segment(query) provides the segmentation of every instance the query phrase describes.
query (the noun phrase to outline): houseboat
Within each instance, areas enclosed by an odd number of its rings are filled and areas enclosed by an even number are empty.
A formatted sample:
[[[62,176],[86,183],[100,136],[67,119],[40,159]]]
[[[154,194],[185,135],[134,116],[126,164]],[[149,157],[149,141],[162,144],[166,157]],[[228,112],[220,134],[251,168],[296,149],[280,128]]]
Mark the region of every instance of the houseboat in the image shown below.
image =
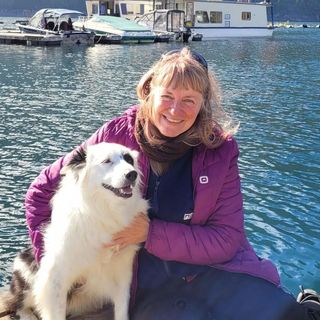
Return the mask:
[[[268,21],[267,17],[268,9],[272,5],[268,2],[255,3],[249,0],[227,1],[213,1],[195,0],[193,1],[189,1],[184,4],[184,8],[186,13],[186,25],[190,26],[191,30],[203,34],[203,39],[208,40],[217,38],[232,37],[265,37],[272,36],[273,28],[268,26]]]

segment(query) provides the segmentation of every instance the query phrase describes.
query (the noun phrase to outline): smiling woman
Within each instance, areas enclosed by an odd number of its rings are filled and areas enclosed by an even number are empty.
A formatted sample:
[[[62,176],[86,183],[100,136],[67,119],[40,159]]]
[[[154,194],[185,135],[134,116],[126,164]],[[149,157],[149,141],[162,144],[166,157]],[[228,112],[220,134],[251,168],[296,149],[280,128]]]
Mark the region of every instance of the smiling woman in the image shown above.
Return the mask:
[[[150,159],[152,169],[160,174],[176,159],[180,158],[188,148],[202,144],[211,149],[220,146],[227,136],[234,134],[237,129],[237,125],[222,108],[220,101],[220,88],[212,72],[208,72],[208,66],[206,60],[198,53],[184,49],[171,51],[165,54],[161,58],[141,79],[137,87],[137,94],[140,101],[140,107],[137,113],[136,138],[141,147]]]
[[[141,245],[135,266],[132,287],[132,307],[130,319],[148,320],[169,319],[193,319],[276,320],[297,320],[312,319],[315,308],[297,303],[291,295],[282,290],[277,270],[271,261],[258,257],[249,243],[244,228],[244,214],[238,163],[238,146],[232,135],[237,128],[222,108],[219,99],[219,87],[203,56],[184,47],[181,51],[170,52],[162,56],[141,79],[137,87],[137,93],[141,105],[132,107],[123,114],[102,126],[80,148],[105,141],[118,143],[140,152],[138,162],[142,178],[141,185],[144,198],[149,201],[148,220],[141,214],[126,228],[115,234],[110,244],[101,244],[102,249],[111,245],[122,248],[135,243]],[[42,247],[41,227],[51,218],[50,201],[58,185],[62,166],[68,163],[69,156],[65,156],[45,169],[30,187],[26,197],[27,219],[37,261],[41,261]]]

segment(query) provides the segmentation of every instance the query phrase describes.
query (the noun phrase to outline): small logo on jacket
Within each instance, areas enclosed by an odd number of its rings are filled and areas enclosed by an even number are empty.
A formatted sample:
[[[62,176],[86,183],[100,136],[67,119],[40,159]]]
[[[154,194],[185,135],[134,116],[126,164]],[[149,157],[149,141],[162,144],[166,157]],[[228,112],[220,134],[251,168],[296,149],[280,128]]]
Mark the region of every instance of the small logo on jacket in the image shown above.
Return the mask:
[[[200,182],[200,184],[206,184],[210,181],[209,180],[208,176],[200,176],[199,180]]]
[[[193,214],[193,212],[187,214],[185,214],[183,219],[186,220],[190,220],[192,218]]]

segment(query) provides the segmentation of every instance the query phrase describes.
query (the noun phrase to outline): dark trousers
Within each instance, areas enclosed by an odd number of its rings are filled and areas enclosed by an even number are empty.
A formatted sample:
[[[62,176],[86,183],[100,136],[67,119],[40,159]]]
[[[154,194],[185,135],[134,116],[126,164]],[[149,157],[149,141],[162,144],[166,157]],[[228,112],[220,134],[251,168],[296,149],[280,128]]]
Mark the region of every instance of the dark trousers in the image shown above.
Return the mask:
[[[294,297],[267,281],[244,274],[232,273],[215,269],[213,269],[198,276],[189,282],[182,279],[172,279],[159,287],[155,290],[139,290],[137,293],[136,302],[131,314],[130,320],[294,320],[315,319],[304,306],[299,304],[295,301]]]

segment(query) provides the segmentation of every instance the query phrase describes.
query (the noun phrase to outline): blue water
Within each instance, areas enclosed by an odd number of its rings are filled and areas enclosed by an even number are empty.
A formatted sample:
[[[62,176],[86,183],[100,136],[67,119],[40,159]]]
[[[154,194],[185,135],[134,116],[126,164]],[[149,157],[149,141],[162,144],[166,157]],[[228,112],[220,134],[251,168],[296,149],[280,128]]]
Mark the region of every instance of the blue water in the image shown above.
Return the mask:
[[[241,151],[240,164],[245,210],[245,225],[248,237],[259,255],[273,260],[280,272],[283,285],[296,295],[300,284],[320,290],[320,102],[320,29],[290,29],[276,31],[271,39],[234,39],[189,43],[190,47],[200,52],[207,58],[210,69],[215,71],[223,90],[223,104],[242,122],[237,137]],[[107,120],[119,114],[130,105],[136,102],[135,87],[140,77],[163,52],[182,47],[181,43],[123,46],[117,45],[98,45],[88,48],[48,48],[0,45],[0,245],[0,286],[8,282],[12,261],[17,251],[27,245],[28,237],[24,218],[23,199],[28,186],[42,168],[84,140]]]

